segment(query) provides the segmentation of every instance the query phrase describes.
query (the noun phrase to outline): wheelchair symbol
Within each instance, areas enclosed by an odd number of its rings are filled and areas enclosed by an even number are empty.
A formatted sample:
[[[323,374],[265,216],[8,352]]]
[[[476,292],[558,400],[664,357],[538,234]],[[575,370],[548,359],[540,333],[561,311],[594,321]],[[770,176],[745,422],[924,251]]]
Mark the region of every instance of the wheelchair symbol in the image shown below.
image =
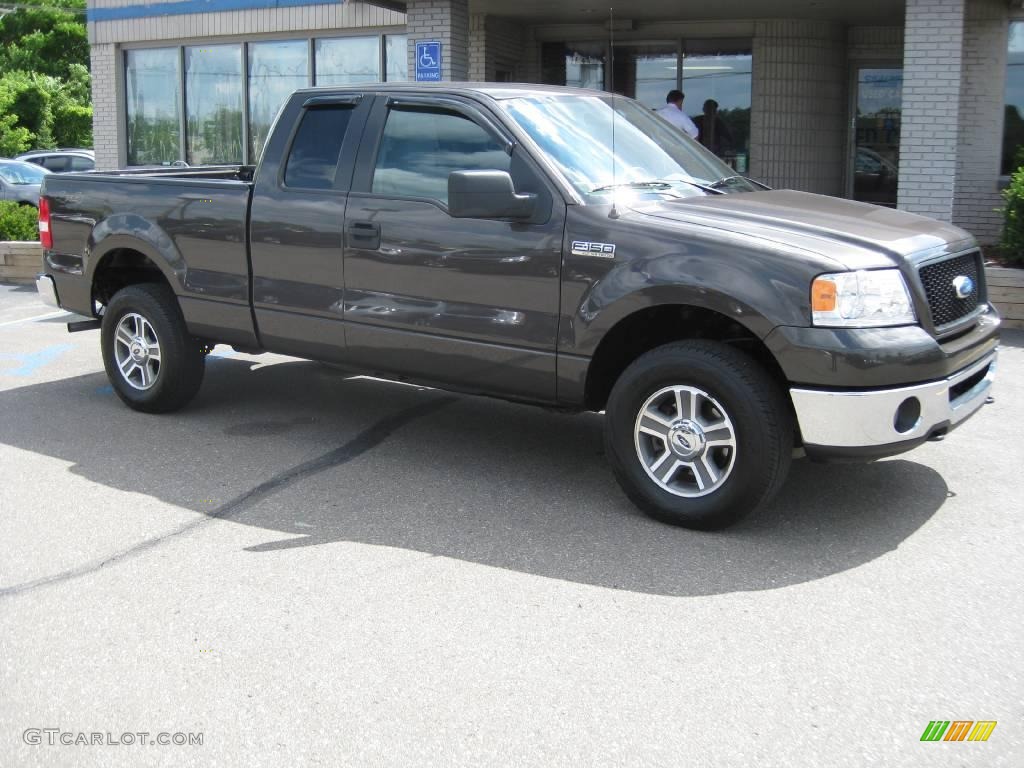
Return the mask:
[[[420,61],[420,66],[426,69],[434,69],[438,67],[438,64],[432,56],[427,48],[423,48],[421,52]]]

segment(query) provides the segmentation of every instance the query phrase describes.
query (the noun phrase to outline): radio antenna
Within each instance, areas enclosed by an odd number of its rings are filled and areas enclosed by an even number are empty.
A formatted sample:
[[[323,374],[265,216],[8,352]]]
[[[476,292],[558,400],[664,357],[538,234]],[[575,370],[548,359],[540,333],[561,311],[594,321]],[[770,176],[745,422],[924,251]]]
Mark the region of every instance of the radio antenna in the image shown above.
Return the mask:
[[[611,99],[612,116],[611,135],[612,155],[611,159],[612,169],[612,205],[609,215],[614,220],[620,216],[617,210],[617,198],[618,194],[617,185],[615,128],[616,120],[616,103],[614,57],[615,57],[614,42],[614,32],[615,28],[614,17],[614,7],[609,7],[609,73],[612,86]]]

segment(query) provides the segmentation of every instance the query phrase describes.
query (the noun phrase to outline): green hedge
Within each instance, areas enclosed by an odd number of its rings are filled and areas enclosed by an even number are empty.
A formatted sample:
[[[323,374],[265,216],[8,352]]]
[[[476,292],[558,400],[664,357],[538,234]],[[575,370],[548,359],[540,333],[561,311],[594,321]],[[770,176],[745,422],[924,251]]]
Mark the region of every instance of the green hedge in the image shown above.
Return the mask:
[[[33,241],[38,240],[38,214],[36,208],[31,206],[9,201],[0,201],[0,241]]]
[[[1002,192],[1005,203],[1003,211],[1004,215],[1004,226],[1000,254],[1004,260],[1014,264],[1024,265],[1024,165],[1011,176],[1010,185]]]

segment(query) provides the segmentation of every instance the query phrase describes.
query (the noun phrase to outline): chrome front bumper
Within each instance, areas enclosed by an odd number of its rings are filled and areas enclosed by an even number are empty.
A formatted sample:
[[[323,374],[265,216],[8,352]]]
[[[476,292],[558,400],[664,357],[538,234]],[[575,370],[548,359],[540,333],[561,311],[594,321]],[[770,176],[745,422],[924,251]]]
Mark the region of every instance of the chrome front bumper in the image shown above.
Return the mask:
[[[48,275],[42,274],[37,276],[35,283],[37,291],[43,303],[59,309],[59,303],[53,278]]]
[[[807,453],[827,453],[834,448],[838,454],[857,455],[857,449],[866,449],[865,455],[888,455],[906,450],[931,437],[941,435],[975,413],[990,395],[996,366],[997,352],[993,352],[945,379],[911,386],[880,390],[856,391],[830,391],[791,387],[790,392]]]

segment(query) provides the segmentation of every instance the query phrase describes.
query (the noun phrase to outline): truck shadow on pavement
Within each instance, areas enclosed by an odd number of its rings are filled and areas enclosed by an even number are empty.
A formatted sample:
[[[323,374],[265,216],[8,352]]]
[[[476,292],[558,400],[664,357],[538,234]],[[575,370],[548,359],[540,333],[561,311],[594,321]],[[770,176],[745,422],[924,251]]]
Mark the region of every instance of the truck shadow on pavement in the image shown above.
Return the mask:
[[[346,375],[312,363],[293,361],[265,365],[237,359],[214,359],[197,401],[179,414],[156,416],[134,413],[119,402],[100,373],[0,391],[4,443],[73,463],[72,472],[111,488],[143,494],[204,514],[193,522],[80,568],[0,591],[7,594],[77,577],[148,551],[172,537],[223,519],[272,532],[265,542],[248,548],[254,555],[345,541],[402,548],[572,582],[661,595],[690,596],[777,588],[818,579],[862,565],[894,549],[931,518],[950,494],[941,475],[911,460],[890,460],[868,465],[819,465],[797,460],[782,493],[769,508],[725,532],[699,533],[660,524],[641,515],[620,492],[602,455],[600,415],[574,415]]]

